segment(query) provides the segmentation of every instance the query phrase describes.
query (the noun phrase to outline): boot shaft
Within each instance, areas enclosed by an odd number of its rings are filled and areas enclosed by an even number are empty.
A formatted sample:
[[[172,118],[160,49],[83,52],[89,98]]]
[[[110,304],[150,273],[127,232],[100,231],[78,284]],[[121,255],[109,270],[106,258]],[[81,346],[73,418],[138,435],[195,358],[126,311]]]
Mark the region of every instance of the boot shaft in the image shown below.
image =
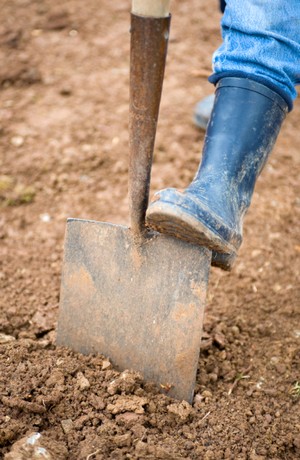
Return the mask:
[[[204,178],[206,174],[214,174],[215,170],[219,171],[218,178],[239,187],[240,191],[247,191],[247,194],[252,194],[256,180],[264,166],[277,138],[280,128],[288,109],[286,103],[278,94],[261,84],[250,80],[239,78],[224,78],[219,83],[216,90],[216,96],[214,106],[206,133],[201,165],[195,177],[196,182],[199,177]]]

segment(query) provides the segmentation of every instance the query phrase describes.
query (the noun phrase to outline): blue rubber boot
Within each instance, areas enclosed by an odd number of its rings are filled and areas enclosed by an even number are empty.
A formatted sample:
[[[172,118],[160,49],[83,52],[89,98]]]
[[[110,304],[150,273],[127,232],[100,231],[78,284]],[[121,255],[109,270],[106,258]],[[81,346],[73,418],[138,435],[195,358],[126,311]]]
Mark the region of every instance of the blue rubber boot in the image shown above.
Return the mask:
[[[205,246],[213,250],[213,264],[226,270],[231,269],[242,241],[242,232],[243,218],[250,205],[256,181],[274,145],[282,123],[288,110],[287,104],[280,95],[260,83],[244,78],[230,78],[221,79],[217,86],[214,106],[206,134],[201,164],[192,183],[183,191],[172,188],[162,190],[156,194],[147,211],[147,224],[154,230],[174,236],[195,244]]]

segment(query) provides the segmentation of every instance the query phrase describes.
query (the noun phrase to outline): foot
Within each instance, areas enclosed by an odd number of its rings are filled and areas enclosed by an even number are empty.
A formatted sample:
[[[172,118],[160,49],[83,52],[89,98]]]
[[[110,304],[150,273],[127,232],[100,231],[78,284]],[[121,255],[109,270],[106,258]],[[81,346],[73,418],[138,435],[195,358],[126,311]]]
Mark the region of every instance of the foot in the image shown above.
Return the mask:
[[[241,244],[241,236],[234,227],[229,224],[225,219],[214,211],[205,200],[200,197],[190,193],[188,189],[183,192],[173,189],[165,189],[155,195],[154,200],[150,205],[146,213],[147,224],[152,228],[163,233],[167,233],[194,244],[205,246],[212,250],[224,253],[235,253]]]
[[[225,224],[223,220],[208,209],[205,205],[201,203],[190,194],[180,192],[175,189],[167,189],[156,194],[154,200],[150,205],[147,211],[146,220],[149,227],[161,233],[167,234],[181,239],[185,241],[207,247],[213,251],[212,260],[212,265],[227,271],[231,270],[237,255],[237,250],[241,243],[241,236],[231,229]]]

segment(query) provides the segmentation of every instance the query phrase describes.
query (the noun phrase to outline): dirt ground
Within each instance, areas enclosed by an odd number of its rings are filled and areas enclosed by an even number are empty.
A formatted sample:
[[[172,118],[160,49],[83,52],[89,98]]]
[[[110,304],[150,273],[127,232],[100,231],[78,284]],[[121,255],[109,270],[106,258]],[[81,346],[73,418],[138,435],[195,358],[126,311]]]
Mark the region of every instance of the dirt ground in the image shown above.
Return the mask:
[[[128,130],[129,1],[66,0],[1,0],[0,49],[0,289],[0,456],[5,459],[100,460],[112,459],[295,460],[300,458],[300,294],[299,285],[300,263],[299,221],[300,215],[299,100],[285,123],[271,158],[258,182],[252,206],[245,223],[244,241],[237,264],[231,274],[212,268],[194,403],[178,402],[158,393],[157,389],[132,372],[119,374],[105,357],[85,356],[55,346],[65,219],[70,216],[128,224],[127,193]],[[192,178],[197,166],[204,136],[194,128],[191,115],[195,101],[213,91],[206,79],[210,72],[211,54],[220,42],[218,2],[183,0],[174,3],[171,37],[156,146],[152,185],[153,191],[166,186],[185,186]]]

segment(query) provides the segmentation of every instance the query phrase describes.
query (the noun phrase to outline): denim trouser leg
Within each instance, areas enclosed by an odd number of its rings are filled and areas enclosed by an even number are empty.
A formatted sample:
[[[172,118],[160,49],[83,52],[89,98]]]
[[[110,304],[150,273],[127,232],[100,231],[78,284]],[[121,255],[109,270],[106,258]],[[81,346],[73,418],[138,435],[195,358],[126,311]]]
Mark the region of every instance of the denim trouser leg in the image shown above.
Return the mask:
[[[249,78],[262,83],[276,91],[287,101],[290,111],[297,94],[294,86],[300,83],[300,0],[227,0],[225,12],[221,23],[223,43],[213,56],[213,75],[208,79],[213,83],[226,76],[237,76]]]

